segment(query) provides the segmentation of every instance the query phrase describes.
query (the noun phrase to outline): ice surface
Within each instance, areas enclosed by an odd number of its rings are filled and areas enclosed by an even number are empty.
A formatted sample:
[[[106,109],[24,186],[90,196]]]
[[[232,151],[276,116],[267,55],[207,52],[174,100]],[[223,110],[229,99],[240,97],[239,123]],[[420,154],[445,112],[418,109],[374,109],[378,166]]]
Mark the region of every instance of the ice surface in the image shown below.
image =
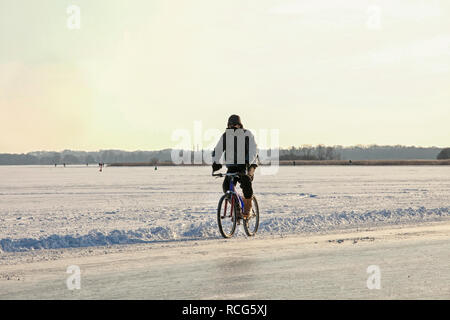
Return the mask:
[[[159,167],[157,171],[150,167],[107,167],[100,173],[97,167],[75,166],[60,167],[46,166],[0,166],[0,250],[12,252],[48,248],[62,248],[165,241],[220,238],[216,221],[216,206],[221,193],[221,179],[211,178],[210,167]],[[254,182],[254,190],[259,202],[261,221],[258,236],[262,237],[274,234],[288,234],[308,232],[326,232],[339,229],[425,222],[450,219],[450,166],[368,166],[297,166],[293,167],[281,167],[277,175],[262,175],[257,172]],[[240,228],[235,236],[244,237],[244,233]]]

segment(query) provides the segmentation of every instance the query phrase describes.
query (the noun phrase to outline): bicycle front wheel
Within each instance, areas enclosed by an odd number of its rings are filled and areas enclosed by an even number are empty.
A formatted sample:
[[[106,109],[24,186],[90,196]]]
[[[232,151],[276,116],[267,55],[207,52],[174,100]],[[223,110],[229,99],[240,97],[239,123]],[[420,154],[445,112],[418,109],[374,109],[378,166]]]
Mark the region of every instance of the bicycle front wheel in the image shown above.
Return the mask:
[[[234,233],[236,229],[236,220],[237,213],[239,209],[238,205],[236,202],[236,197],[232,196],[230,200],[228,195],[223,195],[219,201],[217,212],[217,218],[220,234],[225,238],[230,238]]]
[[[257,203],[256,197],[253,196],[252,205],[252,210],[248,219],[244,220],[244,229],[247,235],[250,236],[254,236],[256,233],[258,229],[259,225],[259,210],[258,201]]]

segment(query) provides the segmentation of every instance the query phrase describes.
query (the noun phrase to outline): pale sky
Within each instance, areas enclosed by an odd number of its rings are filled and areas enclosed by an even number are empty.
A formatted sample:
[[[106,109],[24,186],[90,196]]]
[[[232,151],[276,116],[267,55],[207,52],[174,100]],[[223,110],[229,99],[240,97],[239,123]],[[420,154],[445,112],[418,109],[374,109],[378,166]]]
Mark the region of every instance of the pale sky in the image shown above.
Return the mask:
[[[450,146],[450,1],[414,0],[314,0],[309,1],[255,0],[193,0],[189,1],[159,0],[0,0],[0,153],[17,153],[39,150],[97,150],[101,149],[148,150],[174,147],[177,143],[171,140],[173,132],[180,129],[193,130],[194,121],[201,121],[204,129],[224,129],[229,115],[239,113],[245,126],[254,129],[278,129],[281,147],[308,144],[344,145],[367,144],[398,144],[424,146]],[[66,24],[71,15],[66,10],[72,4],[80,7],[80,29],[69,29]]]

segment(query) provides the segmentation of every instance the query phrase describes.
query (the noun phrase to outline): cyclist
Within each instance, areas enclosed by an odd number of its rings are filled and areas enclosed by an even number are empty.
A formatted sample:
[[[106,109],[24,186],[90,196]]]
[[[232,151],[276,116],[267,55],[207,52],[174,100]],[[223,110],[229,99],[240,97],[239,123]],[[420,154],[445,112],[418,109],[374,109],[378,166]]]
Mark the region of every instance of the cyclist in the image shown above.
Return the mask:
[[[239,115],[231,115],[228,120],[226,131],[223,133],[212,154],[213,164],[212,163],[213,172],[222,169],[221,159],[223,154],[224,156],[227,169],[227,173],[241,173],[240,177],[235,177],[235,183],[239,181],[244,195],[244,208],[243,217],[248,218],[252,208],[252,202],[253,192],[252,183],[257,165],[257,148],[254,136],[250,130],[244,129]],[[231,177],[226,176],[222,185],[224,193],[228,190]]]

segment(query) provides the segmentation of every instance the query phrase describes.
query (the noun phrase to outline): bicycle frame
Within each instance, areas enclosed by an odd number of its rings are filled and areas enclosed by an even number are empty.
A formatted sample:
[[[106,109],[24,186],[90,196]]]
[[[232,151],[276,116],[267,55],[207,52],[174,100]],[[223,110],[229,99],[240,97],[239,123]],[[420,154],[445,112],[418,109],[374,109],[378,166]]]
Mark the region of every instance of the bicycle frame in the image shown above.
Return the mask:
[[[234,182],[234,178],[232,178],[230,179],[229,192],[232,194],[236,195],[238,197],[242,211],[244,211],[244,204],[243,200],[241,196],[236,190],[236,188]],[[232,204],[233,206],[234,199],[232,199]]]
[[[229,176],[230,178],[229,190],[226,192],[229,193],[232,195],[236,195],[239,200],[240,207],[242,211],[243,212],[245,208],[244,206],[244,202],[241,195],[237,192],[234,182],[234,177],[238,176],[240,174],[238,173],[227,173],[223,174],[223,173],[216,174],[212,173],[212,176],[221,177],[225,176]],[[234,205],[234,197],[231,197],[231,205]],[[226,211],[226,206],[225,209]]]

